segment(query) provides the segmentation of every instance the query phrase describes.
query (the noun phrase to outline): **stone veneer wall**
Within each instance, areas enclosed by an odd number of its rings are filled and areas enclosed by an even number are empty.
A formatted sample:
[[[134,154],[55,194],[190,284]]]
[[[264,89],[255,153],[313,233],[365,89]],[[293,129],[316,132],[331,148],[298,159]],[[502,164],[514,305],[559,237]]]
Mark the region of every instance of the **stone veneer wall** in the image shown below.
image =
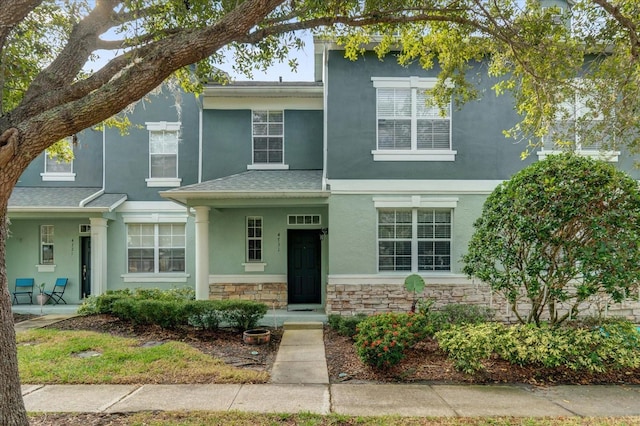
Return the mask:
[[[327,284],[326,314],[352,315],[358,313],[364,313],[369,314],[393,311],[397,312],[409,311],[412,303],[412,295],[404,289],[404,284]],[[511,323],[518,321],[504,298],[492,293],[487,284],[438,284],[428,283],[423,294],[418,296],[434,300],[434,308],[438,308],[448,304],[466,304],[488,306],[495,310],[495,320]],[[637,323],[640,323],[640,303],[631,301],[622,303],[610,303],[607,308],[607,297],[593,299],[583,307],[592,315],[621,316]],[[517,310],[521,313],[526,312],[526,306],[520,305]]]
[[[229,299],[244,300],[250,300],[260,302],[267,304],[269,308],[281,309],[287,307],[287,283],[261,283],[257,284],[253,283],[240,284],[232,283],[217,283],[209,285],[209,300],[225,300]]]

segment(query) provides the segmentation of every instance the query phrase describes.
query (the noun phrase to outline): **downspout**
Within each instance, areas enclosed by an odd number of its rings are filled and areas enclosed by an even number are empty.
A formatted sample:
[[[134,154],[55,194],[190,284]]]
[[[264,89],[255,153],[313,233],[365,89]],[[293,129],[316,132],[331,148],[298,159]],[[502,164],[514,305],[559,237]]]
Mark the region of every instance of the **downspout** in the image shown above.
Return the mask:
[[[199,104],[199,124],[198,122],[199,128],[199,136],[198,144],[199,142],[198,153],[198,183],[202,183],[203,167],[203,101],[201,97]]]
[[[323,91],[323,160],[322,183],[322,189],[327,190],[327,170],[328,158],[327,160],[328,152],[328,137],[327,133],[328,129],[328,46],[326,40],[323,44],[323,69],[322,73]]]
[[[79,207],[85,207],[87,204],[105,193],[106,177],[106,142],[106,126],[103,122],[102,135],[102,186],[100,190],[93,194],[80,201]]]

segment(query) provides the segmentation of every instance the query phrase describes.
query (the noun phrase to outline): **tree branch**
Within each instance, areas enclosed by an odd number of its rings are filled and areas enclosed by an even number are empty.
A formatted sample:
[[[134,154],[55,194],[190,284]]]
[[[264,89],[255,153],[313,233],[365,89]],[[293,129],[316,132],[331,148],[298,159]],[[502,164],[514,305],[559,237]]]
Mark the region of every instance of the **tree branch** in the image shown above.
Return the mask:
[[[624,28],[626,29],[629,35],[631,54],[633,58],[638,59],[640,52],[640,38],[637,27],[633,21],[622,13],[619,7],[610,3],[608,0],[592,0],[598,5],[604,9],[608,13]]]

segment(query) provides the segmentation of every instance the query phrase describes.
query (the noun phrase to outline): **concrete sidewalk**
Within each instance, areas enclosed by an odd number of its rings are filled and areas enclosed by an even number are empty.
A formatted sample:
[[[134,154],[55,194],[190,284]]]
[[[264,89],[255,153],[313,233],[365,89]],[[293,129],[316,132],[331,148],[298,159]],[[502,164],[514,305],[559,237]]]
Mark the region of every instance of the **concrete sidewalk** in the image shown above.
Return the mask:
[[[23,392],[26,409],[31,412],[128,412],[158,410],[190,410],[300,413],[307,412],[322,414],[335,413],[358,416],[383,415],[446,417],[467,416],[471,417],[504,416],[527,417],[587,416],[592,417],[627,416],[640,416],[640,386],[556,386],[548,388],[534,388],[526,386],[494,385],[490,386],[469,385],[361,384],[301,384],[215,385],[23,385]]]
[[[321,414],[335,413],[358,416],[369,415],[386,415],[444,417],[468,416],[473,417],[504,416],[527,417],[587,416],[592,417],[627,416],[640,416],[640,386],[555,386],[542,388],[513,385],[382,384],[329,383],[323,340],[322,322],[287,324],[271,374],[272,379],[270,384],[151,385],[22,385],[23,395],[27,410],[33,412],[125,412],[160,410],[186,410],[268,412],[288,413],[309,412]],[[41,327],[72,315],[50,315],[17,324],[15,330]]]

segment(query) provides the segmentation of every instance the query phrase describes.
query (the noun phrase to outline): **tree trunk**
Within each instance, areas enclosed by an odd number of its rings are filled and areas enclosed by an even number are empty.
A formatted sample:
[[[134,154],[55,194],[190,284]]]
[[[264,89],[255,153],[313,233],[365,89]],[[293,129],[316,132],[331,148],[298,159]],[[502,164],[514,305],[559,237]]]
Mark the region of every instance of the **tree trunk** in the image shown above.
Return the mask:
[[[18,367],[17,352],[15,332],[11,306],[11,299],[7,280],[6,267],[6,241],[8,228],[7,223],[7,210],[8,200],[14,186],[13,182],[0,182],[0,354],[3,354],[0,358],[0,424],[8,426],[29,424],[22,396]]]

